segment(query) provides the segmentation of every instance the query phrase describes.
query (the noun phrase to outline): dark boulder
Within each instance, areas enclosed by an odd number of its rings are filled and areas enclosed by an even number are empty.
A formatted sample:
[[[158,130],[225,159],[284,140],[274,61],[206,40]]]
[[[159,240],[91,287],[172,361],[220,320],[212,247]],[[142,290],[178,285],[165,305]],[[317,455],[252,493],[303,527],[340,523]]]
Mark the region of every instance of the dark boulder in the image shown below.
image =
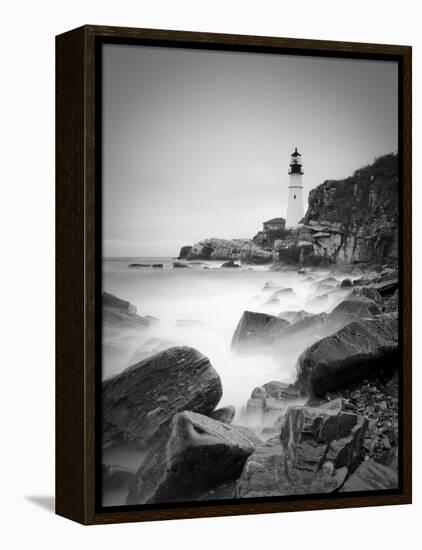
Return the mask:
[[[136,478],[130,489],[126,504],[163,503],[198,499],[207,491],[225,482],[236,479],[241,474],[245,461],[252,453],[255,446],[262,442],[248,429],[231,426],[192,412],[181,412],[174,417],[169,432],[151,452],[136,474]]]
[[[396,366],[398,347],[398,334],[397,317],[391,314],[351,322],[333,334],[315,343],[303,352],[298,358],[297,373],[297,384],[303,393],[321,395],[327,392],[363,379],[381,369]]]
[[[173,268],[189,268],[191,267],[187,264],[182,262],[176,261],[174,262],[173,263]]]
[[[220,378],[207,358],[195,349],[187,347],[173,347],[145,359],[128,368],[118,375],[103,382],[102,406],[103,410],[103,444],[108,447],[115,441],[122,440],[136,444],[141,447],[151,443],[171,421],[174,415],[183,410],[188,410],[208,414],[212,412],[221,398],[222,390]]]
[[[220,267],[223,268],[239,268],[240,266],[240,265],[235,263],[234,260],[230,260],[228,261],[223,263]]]
[[[353,287],[353,282],[349,279],[345,278],[340,284],[339,287],[342,288],[349,288]]]
[[[255,348],[266,348],[271,347],[282,331],[289,323],[285,320],[268,314],[248,311],[245,311],[242,316],[238,324],[232,339],[232,349],[237,351],[248,350]]]
[[[335,307],[328,317],[329,322],[335,325],[341,325],[354,320],[360,320],[368,317],[372,317],[381,313],[379,306],[372,300],[362,295],[357,296],[352,294]]]
[[[187,259],[192,249],[192,246],[182,246],[179,253],[178,260]]]
[[[231,423],[235,415],[235,408],[232,406],[227,406],[216,410],[209,414],[208,416],[213,419],[224,423],[229,424]]]
[[[345,492],[366,491],[379,490],[394,489],[398,487],[398,473],[392,469],[377,462],[372,459],[368,459],[360,465],[352,475],[347,480],[339,492]]]
[[[297,389],[291,384],[278,381],[272,381],[267,383],[262,386],[256,388],[252,391],[251,398],[268,398],[268,397],[279,400],[290,400],[295,399],[299,397],[299,393]]]

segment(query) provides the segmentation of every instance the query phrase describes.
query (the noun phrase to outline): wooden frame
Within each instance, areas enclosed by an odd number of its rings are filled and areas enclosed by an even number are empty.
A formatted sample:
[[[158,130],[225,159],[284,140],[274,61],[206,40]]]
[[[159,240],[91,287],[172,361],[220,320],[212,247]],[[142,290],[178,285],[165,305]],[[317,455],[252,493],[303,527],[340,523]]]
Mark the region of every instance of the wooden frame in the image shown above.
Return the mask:
[[[369,44],[140,29],[93,26],[84,26],[56,37],[56,112],[56,205],[57,209],[56,238],[57,335],[56,340],[56,510],[58,514],[84,524],[92,524],[292,511],[411,503],[411,432],[412,428],[411,377],[411,68],[411,47],[405,46]],[[97,49],[102,40],[150,44],[261,52],[302,53],[313,55],[398,60],[400,75],[400,127],[401,172],[403,195],[402,268],[402,287],[403,321],[401,325],[403,343],[402,416],[402,452],[401,460],[403,481],[401,494],[376,494],[369,496],[350,496],[322,498],[305,498],[265,502],[242,502],[230,504],[167,507],[134,511],[98,511],[96,507],[96,436],[95,423],[98,412],[98,400],[96,394],[96,349],[95,340],[97,283],[96,266],[97,259],[98,213],[96,194],[101,176],[96,168],[96,152],[99,121],[96,116]]]

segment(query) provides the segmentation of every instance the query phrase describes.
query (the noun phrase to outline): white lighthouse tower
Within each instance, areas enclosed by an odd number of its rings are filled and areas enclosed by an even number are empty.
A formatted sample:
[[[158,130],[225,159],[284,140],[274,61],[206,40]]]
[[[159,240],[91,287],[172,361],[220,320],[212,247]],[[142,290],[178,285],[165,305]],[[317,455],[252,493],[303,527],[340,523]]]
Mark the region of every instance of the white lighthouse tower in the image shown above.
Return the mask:
[[[288,203],[287,209],[286,224],[286,228],[295,228],[304,215],[303,206],[303,191],[302,178],[303,172],[302,167],[301,156],[296,147],[294,152],[291,156],[291,160],[289,174]]]

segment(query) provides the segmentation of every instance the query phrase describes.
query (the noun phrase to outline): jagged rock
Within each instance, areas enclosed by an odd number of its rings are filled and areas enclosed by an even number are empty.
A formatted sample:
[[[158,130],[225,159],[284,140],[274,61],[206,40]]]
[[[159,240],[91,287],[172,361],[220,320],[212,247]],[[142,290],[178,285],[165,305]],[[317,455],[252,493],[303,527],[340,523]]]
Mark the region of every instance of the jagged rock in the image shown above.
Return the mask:
[[[397,278],[393,280],[389,280],[382,282],[375,283],[368,285],[368,288],[371,288],[379,292],[379,294],[383,297],[391,296],[397,291],[399,282]]]
[[[290,299],[297,298],[297,295],[292,288],[283,288],[275,291],[272,296],[273,298]]]
[[[337,403],[336,407],[320,407],[316,408],[297,406],[289,407],[281,431],[281,439],[274,438],[256,448],[254,452],[247,460],[241,476],[236,486],[236,497],[258,497],[282,495],[325,493],[333,492],[341,486],[349,470],[356,466],[368,420],[357,415],[342,412]]]
[[[178,260],[187,259],[192,249],[192,246],[184,246],[182,247],[181,247],[178,258]]]
[[[242,316],[238,324],[232,339],[232,349],[239,351],[246,350],[250,350],[254,348],[266,348],[270,347],[278,337],[282,331],[289,323],[283,319],[263,313],[245,311]]]
[[[284,311],[279,313],[278,316],[278,317],[283,319],[289,322],[290,323],[292,323],[293,320],[299,312],[295,310],[296,311]]]
[[[266,250],[256,245],[251,239],[234,239],[230,240],[224,239],[211,238],[194,244],[187,257],[188,261],[196,259],[203,260],[209,260],[209,259],[226,261],[227,260],[236,260],[240,259],[245,263],[268,263],[272,261],[273,256],[272,252]]]
[[[252,453],[256,445],[260,444],[260,440],[250,431],[245,428],[239,429],[235,426],[230,426],[196,413],[184,412],[175,415],[167,437],[163,437],[159,445],[153,449],[137,473],[128,495],[127,504],[162,503],[197,499],[206,491],[211,489],[226,481],[234,480],[239,476],[246,460]]]
[[[118,439],[136,444],[141,447],[151,443],[170,422],[175,414],[185,409],[206,414],[211,413],[221,398],[222,390],[220,378],[207,358],[195,349],[187,347],[172,347],[131,366],[118,375],[103,382],[102,408],[103,412],[103,446],[109,446]]]
[[[341,492],[368,491],[377,490],[394,489],[398,487],[398,473],[392,469],[388,467],[376,462],[372,459],[369,459],[362,463],[356,470],[346,481],[340,491]]]
[[[289,400],[298,398],[300,394],[298,390],[291,384],[278,381],[272,381],[267,383],[262,386],[256,388],[252,391],[251,398],[268,398],[268,397],[279,400]]]
[[[209,414],[208,416],[213,419],[224,423],[230,424],[232,421],[235,415],[235,408],[232,406],[227,406],[216,410]]]
[[[102,319],[104,326],[112,328],[132,328],[137,329],[150,326],[150,322],[145,318],[138,315],[136,307],[129,302],[121,299],[107,292],[103,292],[102,297]]]
[[[296,312],[296,315],[294,315],[290,322],[292,323],[290,324],[295,324],[309,317],[311,317],[314,315],[304,310],[299,310],[301,311]]]
[[[327,313],[319,313],[321,314],[310,315],[297,322],[291,324],[283,329],[279,336],[279,341],[285,342],[285,340],[293,336],[300,336],[302,340],[307,338],[309,336],[314,336],[316,340],[326,334],[323,333],[328,329],[326,321],[328,317]]]
[[[314,256],[325,259],[331,263],[338,262],[352,263],[357,262],[381,261],[398,258],[398,154],[390,154],[379,158],[371,165],[358,170],[349,178],[337,181],[328,180],[311,191],[308,200],[309,206],[304,219],[303,231],[312,243]]]
[[[388,313],[387,315],[351,322],[333,334],[313,344],[299,356],[297,368],[297,383],[302,392],[310,394],[321,395],[327,392],[364,378],[380,369],[395,365],[398,360],[398,337],[397,316]]]
[[[372,300],[363,296],[357,296],[352,294],[333,309],[328,318],[329,322],[335,324],[343,324],[355,320],[360,320],[367,317],[372,317],[381,313],[381,311],[377,304]]]

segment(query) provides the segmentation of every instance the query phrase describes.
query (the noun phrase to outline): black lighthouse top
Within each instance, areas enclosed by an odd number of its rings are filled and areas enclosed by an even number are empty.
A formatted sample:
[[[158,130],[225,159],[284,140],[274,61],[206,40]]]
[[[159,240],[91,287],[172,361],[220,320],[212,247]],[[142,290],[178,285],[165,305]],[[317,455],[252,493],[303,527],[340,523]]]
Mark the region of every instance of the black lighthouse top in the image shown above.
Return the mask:
[[[291,156],[291,160],[289,174],[303,174],[301,158],[301,154],[297,151],[296,147],[295,150]]]

